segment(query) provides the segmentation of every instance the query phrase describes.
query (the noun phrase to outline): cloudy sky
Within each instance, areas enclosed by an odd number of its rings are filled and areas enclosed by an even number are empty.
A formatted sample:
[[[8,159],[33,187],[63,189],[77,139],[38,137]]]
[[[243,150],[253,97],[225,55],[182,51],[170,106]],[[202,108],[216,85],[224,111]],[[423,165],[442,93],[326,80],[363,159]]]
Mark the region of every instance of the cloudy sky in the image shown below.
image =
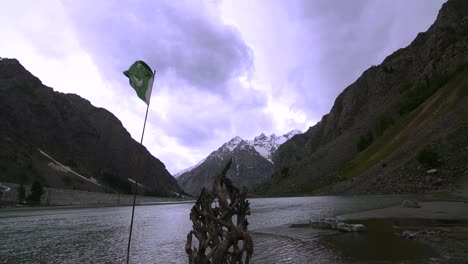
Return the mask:
[[[60,92],[77,94],[87,99],[96,106],[106,108],[118,117],[136,141],[140,138],[146,106],[135,94],[123,73],[136,59],[144,60],[155,70],[157,75],[154,85],[144,143],[153,155],[162,160],[172,174],[196,163],[236,135],[248,140],[261,133],[281,135],[293,129],[305,131],[329,111],[337,95],[348,85],[355,81],[366,68],[381,63],[384,58],[399,48],[407,46],[419,32],[424,31],[434,22],[443,0],[186,0],[136,0],[132,1],[58,0],[4,1],[0,18],[0,57],[16,58],[45,84]]]

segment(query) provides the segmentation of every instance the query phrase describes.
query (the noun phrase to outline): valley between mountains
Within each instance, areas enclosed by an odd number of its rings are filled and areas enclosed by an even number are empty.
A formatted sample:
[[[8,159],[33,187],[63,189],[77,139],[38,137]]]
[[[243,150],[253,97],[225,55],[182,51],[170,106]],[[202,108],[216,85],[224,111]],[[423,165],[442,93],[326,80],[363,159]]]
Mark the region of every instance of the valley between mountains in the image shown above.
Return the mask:
[[[255,196],[297,196],[308,195],[420,193],[454,190],[468,186],[468,1],[454,0],[444,4],[432,26],[425,32],[419,33],[409,45],[396,51],[384,59],[381,64],[370,67],[353,83],[346,87],[336,99],[330,111],[316,124],[303,133],[295,129],[281,136],[262,134],[249,141],[235,136],[197,164],[173,176],[166,169],[165,165],[144,148],[141,165],[140,194],[161,196],[179,196],[184,193],[196,197],[203,187],[210,187],[213,178],[229,159],[233,158],[233,165],[228,175],[236,185],[248,187]],[[0,62],[0,181],[5,183],[28,184],[40,180],[45,187],[103,192],[130,193],[139,144],[133,139],[117,117],[105,109],[95,107],[87,100],[75,94],[62,94],[45,85],[16,60],[3,58]]]

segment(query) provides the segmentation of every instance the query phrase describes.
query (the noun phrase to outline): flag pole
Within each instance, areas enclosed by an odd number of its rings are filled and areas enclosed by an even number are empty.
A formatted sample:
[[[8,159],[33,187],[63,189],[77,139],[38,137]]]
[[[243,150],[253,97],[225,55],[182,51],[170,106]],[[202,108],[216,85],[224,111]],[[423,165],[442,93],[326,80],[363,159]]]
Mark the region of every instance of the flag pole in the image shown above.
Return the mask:
[[[133,227],[136,199],[138,187],[138,182],[141,169],[141,159],[143,151],[143,141],[146,124],[149,108],[149,104],[148,102],[144,121],[142,132],[140,143],[139,153],[138,155],[136,172],[135,179],[134,188],[134,192],[132,208],[131,222],[130,227],[128,243],[127,252],[127,259],[126,263],[129,264],[131,240]],[[151,87],[153,87],[154,82],[155,70],[153,73],[153,83]]]

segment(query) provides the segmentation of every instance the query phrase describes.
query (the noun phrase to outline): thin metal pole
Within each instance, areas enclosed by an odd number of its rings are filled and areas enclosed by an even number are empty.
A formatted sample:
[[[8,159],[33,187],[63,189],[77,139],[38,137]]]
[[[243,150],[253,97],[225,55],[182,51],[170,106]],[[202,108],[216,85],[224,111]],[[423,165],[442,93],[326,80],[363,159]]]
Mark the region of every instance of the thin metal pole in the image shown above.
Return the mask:
[[[135,177],[134,190],[134,195],[133,199],[132,212],[130,228],[129,235],[127,251],[127,259],[126,263],[129,264],[130,257],[130,253],[131,239],[133,227],[134,217],[135,206],[136,202],[136,198],[138,187],[138,183],[140,172],[140,167],[141,159],[143,151],[143,141],[146,124],[149,108],[149,102],[148,102],[145,116],[143,128],[140,143],[140,147],[137,161],[137,165]],[[154,79],[156,71],[154,71],[153,74],[153,81],[151,89],[152,90],[154,82]]]
[[[128,243],[127,254],[127,264],[129,264],[130,254],[130,249],[132,232],[134,219],[134,215],[136,199],[138,185],[138,181],[140,172],[140,168],[141,158],[143,151],[143,145],[142,145],[145,129],[148,113],[149,107],[149,103],[146,110],[146,111],[143,129],[140,144],[140,148],[137,163],[137,170],[135,178],[134,191],[133,203],[132,210],[131,223],[130,227]]]

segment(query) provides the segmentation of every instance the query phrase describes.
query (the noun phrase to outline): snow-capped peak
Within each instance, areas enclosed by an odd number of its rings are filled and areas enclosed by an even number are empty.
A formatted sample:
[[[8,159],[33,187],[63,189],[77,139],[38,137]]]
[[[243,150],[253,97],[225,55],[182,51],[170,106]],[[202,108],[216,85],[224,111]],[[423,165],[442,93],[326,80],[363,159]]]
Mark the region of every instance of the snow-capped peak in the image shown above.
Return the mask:
[[[298,130],[293,130],[281,136],[277,137],[274,133],[268,137],[263,133],[256,137],[255,137],[253,141],[248,141],[249,144],[252,145],[259,154],[271,162],[272,162],[272,157],[273,153],[277,150],[279,146],[295,135],[302,132]]]
[[[263,133],[260,134],[260,135],[254,138],[254,142],[257,141],[262,141],[267,140],[267,136]]]
[[[302,134],[302,132],[300,130],[296,129],[294,129],[283,135],[283,137],[285,137],[289,139],[293,137],[293,136],[298,134]]]
[[[241,137],[237,136],[233,138],[228,142],[223,145],[223,146],[227,147],[230,151],[232,151],[244,140]]]
[[[277,142],[280,146],[282,144],[293,137],[293,136],[297,134],[301,134],[302,132],[300,130],[294,129],[296,130],[292,130],[282,136],[281,136],[277,138]]]
[[[241,137],[237,136],[233,138],[216,151],[212,152],[208,157],[204,159],[194,166],[181,171],[174,175],[176,178],[185,173],[194,169],[203,163],[207,159],[217,158],[223,160],[226,155],[230,156],[233,151],[237,148],[240,150],[253,148],[258,153],[273,164],[272,159],[273,154],[278,148],[282,144],[294,136],[294,135],[302,133],[301,131],[297,130],[293,130],[281,136],[277,136],[274,134],[267,136],[263,133],[256,137],[252,140],[243,140]]]

